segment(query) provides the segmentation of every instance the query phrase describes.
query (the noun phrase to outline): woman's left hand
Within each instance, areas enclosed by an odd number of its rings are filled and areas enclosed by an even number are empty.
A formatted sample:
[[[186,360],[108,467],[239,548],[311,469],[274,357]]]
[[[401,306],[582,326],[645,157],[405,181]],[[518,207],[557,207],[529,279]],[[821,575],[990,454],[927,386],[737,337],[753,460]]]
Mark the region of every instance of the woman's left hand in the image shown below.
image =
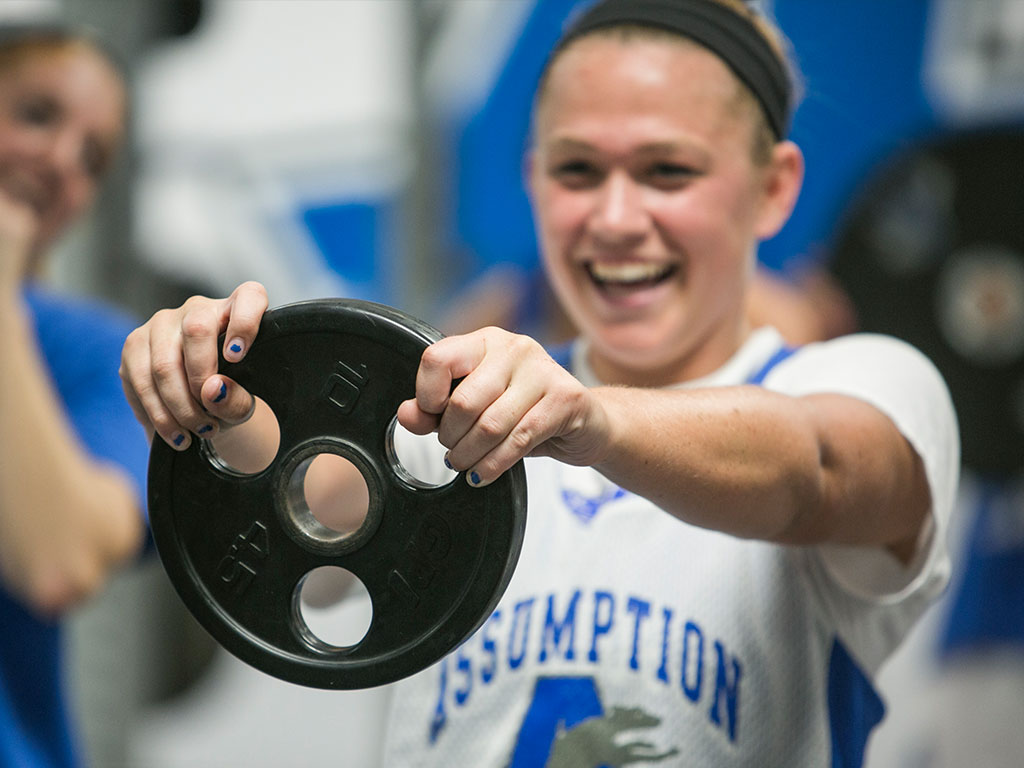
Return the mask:
[[[588,465],[600,462],[608,436],[608,418],[592,393],[550,357],[540,345],[531,338],[491,327],[464,335],[448,337],[428,347],[422,355],[416,382],[416,397],[401,404],[397,418],[406,429],[421,435],[437,430],[439,441],[448,448],[447,461],[455,470],[464,471],[472,485],[485,486],[526,456],[550,456],[569,464]]]

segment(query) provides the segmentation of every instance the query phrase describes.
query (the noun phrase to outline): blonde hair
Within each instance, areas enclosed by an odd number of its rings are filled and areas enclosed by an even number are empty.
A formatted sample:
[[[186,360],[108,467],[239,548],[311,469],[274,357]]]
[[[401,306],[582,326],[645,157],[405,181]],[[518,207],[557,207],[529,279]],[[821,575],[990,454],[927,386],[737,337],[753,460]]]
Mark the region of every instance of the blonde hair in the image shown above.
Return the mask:
[[[0,71],[15,66],[36,55],[79,49],[90,51],[106,62],[122,83],[126,81],[126,69],[119,57],[105,44],[89,30],[60,26],[15,25],[0,28]]]

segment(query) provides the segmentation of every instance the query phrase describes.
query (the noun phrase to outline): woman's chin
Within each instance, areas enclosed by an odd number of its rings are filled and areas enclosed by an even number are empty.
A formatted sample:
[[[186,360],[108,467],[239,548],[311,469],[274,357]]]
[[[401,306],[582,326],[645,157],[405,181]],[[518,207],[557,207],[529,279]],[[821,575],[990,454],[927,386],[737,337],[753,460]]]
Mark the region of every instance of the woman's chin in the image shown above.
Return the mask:
[[[592,363],[597,374],[621,371],[614,378],[622,380],[608,383],[636,383],[628,380],[639,377],[645,381],[651,377],[660,379],[667,369],[673,368],[678,364],[679,356],[669,349],[668,345],[653,338],[648,328],[646,332],[620,332],[591,339]]]

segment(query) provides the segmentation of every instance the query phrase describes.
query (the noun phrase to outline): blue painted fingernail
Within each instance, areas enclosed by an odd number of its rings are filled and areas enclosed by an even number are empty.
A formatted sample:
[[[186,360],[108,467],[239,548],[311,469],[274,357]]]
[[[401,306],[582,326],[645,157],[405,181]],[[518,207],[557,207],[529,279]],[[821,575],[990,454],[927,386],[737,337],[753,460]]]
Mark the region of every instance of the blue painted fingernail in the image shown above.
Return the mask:
[[[201,435],[209,432],[213,429],[213,425],[208,424],[204,425],[197,430],[197,433]]]
[[[222,401],[226,396],[226,383],[222,382],[220,389],[217,395],[213,400],[214,403],[218,403]]]
[[[470,480],[473,485],[479,485],[481,481],[479,475],[474,471],[470,473]]]
[[[453,470],[454,468],[452,464],[451,464],[447,455],[445,455],[444,459],[444,463],[447,468]]]
[[[233,352],[237,353],[241,352],[242,348],[241,344],[240,344],[236,342],[232,344],[231,343],[230,350]]]
[[[180,447],[184,441],[185,437],[182,433],[176,433],[172,439],[174,445]]]

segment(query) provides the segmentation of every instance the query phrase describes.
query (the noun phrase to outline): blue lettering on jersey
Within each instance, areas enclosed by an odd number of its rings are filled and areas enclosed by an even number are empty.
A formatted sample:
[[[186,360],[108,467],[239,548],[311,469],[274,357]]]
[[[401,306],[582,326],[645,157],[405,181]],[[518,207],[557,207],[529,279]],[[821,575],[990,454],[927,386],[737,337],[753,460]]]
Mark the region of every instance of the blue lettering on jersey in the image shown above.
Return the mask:
[[[632,670],[639,670],[639,661],[638,657],[639,649],[641,624],[642,620],[647,618],[650,613],[650,603],[646,601],[640,600],[634,597],[630,597],[627,606],[627,611],[635,616],[632,643],[632,652],[629,663]]]
[[[438,665],[439,671],[439,691],[438,700],[431,721],[429,731],[429,740],[431,744],[435,743],[440,733],[447,723],[447,716],[444,707],[447,690],[447,667],[448,659],[444,657]]]
[[[681,679],[681,685],[684,693],[689,700],[695,703],[700,699],[703,677],[704,639],[702,630],[692,621],[687,621],[684,628],[682,652]]]
[[[460,673],[464,682],[463,687],[454,689],[454,697],[456,704],[460,707],[464,705],[469,698],[472,688],[472,683],[473,677],[471,660],[464,653],[464,647],[459,647],[455,654],[455,667],[458,673]]]
[[[575,623],[576,607],[581,593],[577,589],[572,596],[564,617],[561,623],[555,621],[555,595],[548,595],[547,611],[538,662],[543,663],[548,659],[548,639],[550,638],[556,652],[560,644],[562,634],[568,627],[568,635],[567,648],[564,655],[565,659],[570,661],[575,658],[574,642],[575,636]]]
[[[516,669],[521,665],[526,655],[526,647],[529,635],[530,620],[534,598],[530,598],[515,604],[512,626],[510,632],[508,664],[511,669]],[[521,622],[522,623],[521,640],[518,651],[513,650],[516,646],[516,635]]]
[[[673,613],[670,608],[663,608],[662,638],[661,649],[661,661],[657,673],[657,678],[662,682],[667,684],[669,682],[668,667],[668,657],[670,630]]]
[[[490,683],[494,677],[498,663],[497,656],[497,647],[496,642],[489,634],[491,625],[500,622],[502,613],[500,609],[496,609],[481,628],[480,633],[482,641],[482,647],[484,654],[488,657],[488,661],[482,665],[480,673],[482,682],[486,685]]]
[[[716,725],[722,726],[721,706],[723,702],[727,713],[727,724],[730,741],[735,741],[738,724],[738,714],[739,686],[742,668],[739,662],[735,657],[729,658],[721,642],[716,640],[714,644],[717,662],[715,690],[709,715],[710,720]]]
[[[429,742],[435,743],[453,715],[471,704],[476,689],[490,685],[501,674],[519,674],[531,669],[554,661],[589,666],[614,663],[601,650],[615,646],[624,669],[636,674],[646,673],[664,685],[677,680],[680,700],[693,706],[729,743],[739,740],[743,664],[722,639],[710,638],[695,619],[677,620],[673,609],[662,606],[658,612],[651,601],[634,595],[617,596],[611,592],[574,590],[567,595],[558,593],[527,597],[516,602],[511,611],[496,609],[474,636],[438,665],[438,694],[429,728]],[[512,765],[544,765],[546,761],[533,762],[538,755],[547,755],[556,741],[565,750],[577,739],[592,738],[600,729],[625,722],[638,713],[609,704],[616,716],[600,723],[596,721],[563,743],[558,735],[583,720],[607,715],[590,676],[540,677],[536,682],[534,698],[525,716]],[[577,623],[586,621],[592,617],[589,653],[577,653]],[[660,631],[661,644],[644,644],[644,631]],[[651,618],[661,616],[657,625],[648,628]]]
[[[599,656],[597,648],[599,636],[607,634],[611,631],[614,620],[614,597],[611,593],[603,591],[597,591],[594,596],[593,625],[592,643],[588,655],[588,660],[592,662],[599,662]],[[607,613],[605,618],[600,618],[602,604],[607,605]]]

